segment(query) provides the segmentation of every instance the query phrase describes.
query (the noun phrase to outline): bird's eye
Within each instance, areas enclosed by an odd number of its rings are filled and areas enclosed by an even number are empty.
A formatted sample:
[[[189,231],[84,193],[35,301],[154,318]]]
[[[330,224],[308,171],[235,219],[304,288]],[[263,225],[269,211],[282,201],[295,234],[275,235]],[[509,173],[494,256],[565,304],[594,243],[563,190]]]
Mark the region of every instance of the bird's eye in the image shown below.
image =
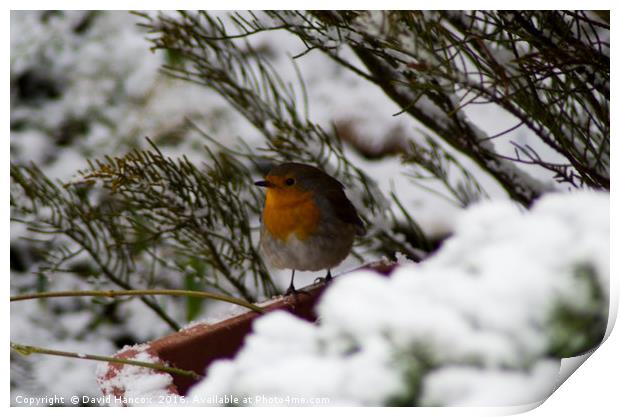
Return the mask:
[[[285,180],[285,184],[288,186],[290,186],[294,184],[295,182],[296,181],[292,178],[289,178]]]

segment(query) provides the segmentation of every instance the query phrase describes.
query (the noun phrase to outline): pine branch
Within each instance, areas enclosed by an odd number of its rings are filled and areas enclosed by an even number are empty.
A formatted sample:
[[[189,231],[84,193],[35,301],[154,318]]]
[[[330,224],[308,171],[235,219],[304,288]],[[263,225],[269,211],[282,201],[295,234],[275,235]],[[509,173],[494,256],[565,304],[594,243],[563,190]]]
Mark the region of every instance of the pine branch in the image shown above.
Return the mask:
[[[153,48],[172,51],[181,58],[178,64],[165,67],[166,74],[209,87],[226,99],[232,106],[261,132],[267,143],[260,156],[245,155],[253,166],[261,166],[261,161],[272,160],[305,162],[322,168],[339,179],[348,187],[365,190],[362,214],[363,218],[383,217],[388,221],[392,221],[387,200],[374,182],[360,169],[354,166],[344,154],[344,150],[335,130],[329,132],[307,119],[307,109],[300,109],[300,103],[305,103],[304,95],[305,85],[300,77],[297,90],[283,81],[263,54],[253,49],[249,43],[243,41],[243,36],[274,28],[258,26],[248,29],[248,25],[259,24],[256,16],[246,20],[239,14],[233,15],[232,21],[241,33],[230,33],[224,23],[205,12],[187,13],[182,11],[179,16],[161,15],[149,19],[144,25],[150,30]],[[392,254],[395,249],[417,259],[417,252],[388,234],[391,230],[377,229],[370,231],[367,239],[362,241],[362,245],[368,245],[371,240],[378,240],[384,243],[382,252]],[[227,149],[226,154],[234,153]],[[300,98],[296,91],[302,92]],[[336,161],[332,165],[327,161]]]
[[[77,243],[83,250],[87,252],[103,274],[113,283],[126,290],[134,290],[128,281],[129,260],[125,250],[114,251],[103,250],[105,240],[115,234],[112,230],[120,230],[122,226],[116,216],[109,216],[92,206],[85,194],[83,189],[77,189],[74,194],[65,192],[45,176],[36,166],[26,167],[11,164],[11,177],[22,189],[29,199],[24,205],[18,206],[14,198],[15,208],[20,211],[26,216],[36,218],[25,222],[32,228],[37,229],[45,228],[47,234],[53,234],[64,235]],[[141,301],[174,330],[177,331],[180,327],[157,303],[146,297],[140,297]],[[47,214],[39,216],[43,211]],[[71,259],[66,257],[65,262]]]
[[[66,297],[116,297],[131,296],[154,295],[163,295],[204,298],[222,301],[242,306],[259,313],[263,313],[263,309],[241,299],[213,293],[201,291],[178,290],[170,289],[147,289],[149,290],[101,291],[71,291],[49,292],[29,294],[24,294],[10,297],[11,302],[35,299]]]
[[[112,357],[108,356],[77,353],[65,351],[55,350],[10,342],[11,349],[24,356],[28,356],[32,354],[40,354],[65,357],[86,360],[102,361],[104,362],[143,367],[163,372],[188,377],[197,380],[201,379],[203,376],[191,371],[168,366],[162,364]]]
[[[268,14],[282,27],[298,36],[309,49],[318,49],[378,85],[408,113],[423,123],[440,138],[471,158],[498,181],[514,199],[527,205],[547,189],[519,170],[516,165],[496,153],[491,143],[462,112],[470,93],[503,107],[514,115],[546,144],[568,159],[580,177],[573,183],[609,189],[609,82],[608,47],[600,36],[608,36],[608,27],[585,12],[428,12],[315,12],[275,11]],[[349,45],[369,70],[364,73],[342,60],[342,45]],[[250,28],[257,30],[261,24],[253,21]],[[549,169],[554,164],[540,163],[541,168]],[[454,94],[462,90],[461,99]]]

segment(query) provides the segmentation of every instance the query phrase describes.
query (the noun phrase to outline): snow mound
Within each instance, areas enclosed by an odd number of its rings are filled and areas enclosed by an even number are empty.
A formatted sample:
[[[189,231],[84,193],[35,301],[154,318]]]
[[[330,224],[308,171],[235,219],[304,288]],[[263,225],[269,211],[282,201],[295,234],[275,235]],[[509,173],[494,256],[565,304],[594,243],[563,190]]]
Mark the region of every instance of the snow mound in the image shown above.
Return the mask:
[[[605,193],[577,192],[544,196],[530,211],[523,211],[508,202],[490,202],[471,208],[457,222],[454,235],[435,256],[420,264],[400,266],[388,279],[372,271],[357,271],[338,278],[327,291],[318,305],[319,321],[315,326],[284,312],[274,312],[256,321],[244,347],[234,359],[217,361],[208,369],[207,378],[190,391],[190,396],[286,397],[327,398],[329,405],[522,405],[546,399],[556,387],[560,358],[579,354],[598,346],[606,329],[609,288],[609,195]]]
[[[178,396],[173,388],[173,379],[170,374],[139,366],[125,365],[112,370],[107,362],[102,362],[97,369],[97,379],[102,392],[106,395],[103,399],[104,403],[113,406],[157,406],[168,405],[178,403],[173,399]],[[117,353],[128,351],[133,353],[132,360],[150,363],[161,363],[160,359],[148,353],[148,345],[127,346]]]

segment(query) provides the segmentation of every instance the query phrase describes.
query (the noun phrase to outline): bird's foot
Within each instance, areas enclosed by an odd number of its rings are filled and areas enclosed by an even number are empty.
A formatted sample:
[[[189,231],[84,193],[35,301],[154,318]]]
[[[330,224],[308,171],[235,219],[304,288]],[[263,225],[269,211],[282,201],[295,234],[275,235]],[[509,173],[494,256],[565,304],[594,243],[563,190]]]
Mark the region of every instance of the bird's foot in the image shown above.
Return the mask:
[[[329,273],[324,277],[319,277],[315,279],[314,284],[323,283],[327,285],[328,284],[333,280],[333,277],[331,276],[331,272],[327,272]]]
[[[293,286],[290,286],[286,291],[284,294],[284,296],[289,296],[291,295],[296,296],[299,294],[306,294],[307,296],[308,292],[307,291],[295,289]]]

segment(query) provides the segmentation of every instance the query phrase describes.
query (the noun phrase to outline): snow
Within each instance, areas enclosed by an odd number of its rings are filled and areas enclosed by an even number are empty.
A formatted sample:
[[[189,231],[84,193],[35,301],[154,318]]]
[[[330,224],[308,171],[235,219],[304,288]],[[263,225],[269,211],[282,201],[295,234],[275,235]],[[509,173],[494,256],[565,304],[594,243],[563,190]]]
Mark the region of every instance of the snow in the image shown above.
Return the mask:
[[[387,374],[374,374],[371,369],[365,375],[357,375],[357,369],[361,366],[367,366],[370,358],[376,361],[389,358],[388,352],[383,351],[384,346],[377,344],[375,349],[367,349],[363,355],[355,356],[345,364],[340,363],[337,357],[326,356],[313,325],[296,319],[292,315],[282,312],[275,312],[269,315],[270,320],[257,320],[255,328],[256,333],[247,339],[247,349],[261,356],[263,362],[258,362],[241,354],[238,358],[240,367],[229,367],[225,361],[219,361],[210,368],[209,375],[210,387],[203,389],[197,388],[191,392],[190,399],[218,395],[234,391],[238,396],[259,395],[284,397],[288,396],[300,396],[305,398],[330,397],[341,389],[347,389],[352,397],[365,397],[369,399],[369,404],[403,385],[399,376]],[[344,399],[336,403],[331,401],[329,405],[351,405],[355,404]],[[244,371],[240,372],[243,366],[249,366]],[[301,385],[305,386],[304,390],[298,390]],[[286,375],[287,383],[281,379]],[[348,381],[357,381],[349,385]],[[266,366],[269,362],[274,366]]]
[[[79,308],[79,301],[73,300],[52,299],[44,301],[28,301],[12,303],[10,307],[11,316],[10,337],[13,342],[65,351],[104,355],[112,354],[117,349],[111,341],[110,332],[102,328],[102,335],[87,331],[93,316],[85,310]],[[97,366],[96,362],[71,358],[35,354],[25,357],[11,353],[11,378],[17,382],[11,391],[11,403],[16,406],[15,400],[17,396],[31,397],[43,394],[52,396],[56,395],[67,399],[74,395],[98,395],[100,391],[93,376]],[[75,289],[66,275],[47,282],[49,291]],[[27,285],[26,274],[18,274],[12,270],[12,284]],[[55,310],[57,314],[50,314],[49,310]]]
[[[122,366],[119,372],[111,378],[105,378],[109,365],[108,363],[102,362],[97,369],[97,379],[102,390],[109,396],[114,396],[115,389],[119,389],[123,392],[122,397],[122,402],[112,400],[109,405],[131,405],[142,406],[169,405],[161,400],[163,398],[171,398],[177,396],[166,389],[172,385],[172,376],[166,373],[158,372],[148,368],[138,366],[126,365]],[[131,358],[133,360],[152,363],[161,363],[161,361],[147,352],[148,345],[128,347],[126,348],[137,350],[137,354]]]
[[[125,12],[98,12],[90,30],[80,34],[72,30],[88,12],[52,13],[44,23],[40,12],[11,12],[11,82],[28,70],[41,70],[61,87],[61,97],[18,105],[12,95],[11,122],[24,122],[25,128],[11,131],[11,162],[22,163],[33,160],[49,177],[70,180],[78,169],[85,167],[85,157],[120,156],[133,147],[146,147],[145,135],[156,139],[172,137],[171,143],[159,146],[167,157],[185,156],[199,165],[204,161],[203,140],[196,132],[184,132],[186,116],[227,147],[241,137],[253,147],[264,146],[264,141],[255,128],[232,110],[222,98],[201,86],[169,78],[158,72],[165,60],[163,53],[151,53],[143,31],[134,24],[140,19]],[[527,317],[526,308],[508,302],[516,293],[532,300],[528,308],[535,309],[548,302],[546,296],[530,297],[534,279],[524,281],[523,286],[504,289],[504,281],[490,279],[491,271],[476,278],[484,287],[472,286],[473,270],[502,257],[515,256],[508,247],[486,247],[464,264],[463,257],[472,255],[468,245],[483,245],[488,233],[507,217],[519,217],[519,211],[508,202],[457,224],[461,209],[412,183],[397,157],[369,162],[345,146],[345,155],[378,185],[386,195],[393,190],[428,235],[448,235],[458,227],[469,236],[467,244],[451,248],[453,259],[431,273],[434,279],[420,280],[419,306],[402,307],[417,316],[394,323],[398,346],[431,335],[437,344],[455,343],[462,348],[454,352],[437,351],[446,360],[483,356],[490,367],[514,362],[527,353],[534,358],[542,349],[547,337],[522,321],[505,330],[505,321],[512,316]],[[11,338],[17,342],[92,354],[112,355],[127,334],[141,342],[169,334],[171,329],[137,299],[121,303],[114,315],[120,323],[103,323],[92,329],[95,318],[87,300],[60,299],[47,302],[24,302],[11,304]],[[333,123],[350,123],[360,140],[373,146],[394,133],[405,141],[419,141],[421,124],[405,115],[392,116],[401,110],[379,88],[333,62],[317,50],[295,59],[307,86],[310,119],[327,129]],[[319,365],[339,383],[321,382],[346,394],[332,403],[354,404],[380,402],[403,385],[399,367],[390,368],[394,345],[377,336],[343,366],[341,356],[359,342],[328,318],[332,314],[362,332],[349,315],[326,303],[323,317],[328,326],[304,340],[329,347],[323,358],[332,366]],[[27,358],[12,358],[12,399],[18,393],[30,396],[40,392],[68,396],[76,394],[99,395],[93,376],[94,362],[36,355]],[[563,226],[574,223],[581,231],[595,224],[575,211],[565,211],[556,207],[532,229],[532,251],[520,246],[518,252],[550,267],[546,230],[595,248],[599,235],[566,231]],[[306,49],[292,34],[277,30],[250,38],[252,45],[268,45],[274,67],[283,80],[296,86],[297,76],[290,59]],[[355,272],[348,277],[372,287],[395,307],[405,302],[391,293],[399,280],[406,295],[411,274],[426,274],[425,269],[407,264],[388,281],[381,281],[372,273]],[[512,125],[513,119],[493,106],[468,106],[465,114],[485,132],[499,132]],[[43,278],[45,290],[92,289],[92,282],[61,272]],[[356,302],[348,295],[337,296],[358,307],[353,312],[367,315],[374,332],[381,330],[390,317],[374,317],[363,302],[380,307],[364,289],[351,284],[363,301]],[[25,272],[11,271],[11,292],[31,292],[39,285],[35,267]],[[68,145],[57,144],[57,136],[67,119],[88,120],[88,128]],[[459,161],[472,171],[493,199],[506,199],[505,193],[471,161],[459,157]],[[203,322],[212,322],[246,309],[221,303],[205,303]],[[575,296],[580,281],[574,281],[574,288],[563,286],[547,291],[587,310],[589,300]],[[467,313],[480,308],[485,329],[474,329],[445,306],[447,302]],[[499,153],[510,149],[509,139],[521,144],[533,143],[531,132],[523,127],[507,135],[507,140],[496,147]],[[324,38],[330,44],[338,43],[338,55],[363,69],[357,58],[334,31]],[[599,265],[609,259],[609,249],[582,253],[576,248],[561,247],[571,257],[583,256]],[[160,302],[173,318],[184,317],[184,299],[160,298]],[[290,359],[297,370],[316,363],[317,350],[309,350],[303,358]],[[429,321],[432,310],[455,335],[439,335]],[[516,257],[513,263],[495,266],[495,271],[513,270],[506,280],[515,280],[522,265]],[[531,335],[525,348],[496,329]],[[11,224],[12,245],[22,237],[35,236],[20,225]],[[285,288],[291,272],[271,271],[275,281]],[[313,282],[318,273],[297,273],[296,285]],[[351,256],[333,272],[349,271],[360,264]],[[176,286],[182,277],[172,272],[157,285]],[[348,188],[347,193],[360,208],[364,190]],[[572,199],[570,203],[589,213],[589,199]],[[373,227],[386,229],[390,219],[373,217]],[[486,307],[479,302],[483,294],[499,299]],[[314,380],[313,394],[327,392]],[[556,204],[551,197],[542,201],[537,207]],[[277,342],[287,353],[290,339]],[[379,13],[368,17],[377,29]],[[381,389],[367,381],[381,377]],[[418,334],[405,331],[412,325],[420,326]],[[510,240],[519,230],[504,230]],[[288,318],[286,326],[299,326],[296,320]],[[472,335],[466,346],[458,340]],[[200,217],[206,211],[198,209],[193,214]],[[609,226],[598,224],[600,234]],[[532,173],[538,179],[544,178],[540,172]],[[534,267],[522,272],[537,273]],[[303,373],[295,383],[302,385]],[[273,392],[281,387],[274,381]],[[277,366],[284,373],[287,365]],[[502,235],[491,236],[501,242]],[[366,366],[366,373],[356,369]]]
[[[426,406],[449,403],[454,406],[503,406],[524,405],[538,403],[549,397],[556,388],[559,370],[559,360],[541,360],[529,371],[482,370],[473,367],[461,366],[445,366],[436,371],[430,372],[425,381],[425,389],[421,403]]]
[[[584,313],[599,301],[595,292],[584,290],[595,285],[608,297],[609,275],[609,195],[604,193],[577,192],[569,194],[553,194],[542,198],[528,213],[507,202],[491,202],[474,206],[458,219],[454,234],[436,255],[422,263],[401,266],[388,278],[367,270],[353,272],[337,279],[325,293],[318,306],[319,320],[315,326],[284,312],[275,312],[258,319],[244,347],[233,360],[218,360],[208,368],[206,378],[191,390],[190,397],[262,395],[280,397],[295,395],[306,398],[328,397],[331,405],[487,405],[498,406],[521,405],[543,400],[553,391],[558,377],[559,361],[548,352],[555,341],[557,327],[565,325],[555,313],[561,307]],[[576,274],[574,269],[587,264],[597,273],[585,276]],[[581,337],[578,331],[568,329],[576,340]]]
[[[45,12],[14,10],[11,14],[11,123],[21,123],[23,127],[11,131],[11,162],[20,163],[35,162],[51,179],[74,180],[76,171],[86,167],[85,158],[99,158],[105,155],[120,156],[133,147],[146,147],[145,135],[157,139],[175,132],[190,117],[211,133],[228,141],[238,136],[251,136],[255,132],[214,93],[190,83],[171,79],[159,73],[164,60],[163,54],[151,52],[144,32],[136,26],[138,18],[126,12],[102,11],[96,13],[89,29],[79,34],[72,29],[89,13],[81,11],[52,12],[44,19]],[[16,342],[56,349],[111,356],[119,348],[116,344],[129,337],[136,341],[152,340],[170,332],[170,327],[136,299],[119,304],[111,314],[112,320],[100,320],[104,307],[93,308],[91,300],[62,298],[43,302],[27,301],[11,304],[11,339]],[[97,396],[101,393],[93,376],[96,362],[32,354],[27,358],[11,355],[12,402],[16,395],[32,396],[47,393],[68,398],[73,395]],[[23,273],[11,270],[11,293],[77,289],[83,290],[110,286],[103,277],[94,285],[91,279],[60,272],[37,276],[37,256],[24,262],[29,269]],[[32,101],[14,100],[13,83],[29,70],[53,81],[62,94],[54,98],[43,97]],[[205,144],[198,134],[189,132],[177,146],[161,146],[167,156],[186,155],[194,162],[204,162],[204,153],[195,151]],[[87,129],[76,134],[69,145],[58,144],[58,136],[67,120],[77,120],[86,122]],[[21,238],[40,237],[19,224],[11,222],[12,247],[25,248]],[[183,299],[160,298],[159,303],[175,318],[183,317],[185,307]],[[171,274],[161,286],[174,288],[180,281],[180,275]],[[83,261],[89,257],[84,254],[74,261]],[[20,256],[28,257],[27,250],[20,250]],[[141,276],[139,267],[135,277]],[[216,308],[224,303],[213,303]]]

